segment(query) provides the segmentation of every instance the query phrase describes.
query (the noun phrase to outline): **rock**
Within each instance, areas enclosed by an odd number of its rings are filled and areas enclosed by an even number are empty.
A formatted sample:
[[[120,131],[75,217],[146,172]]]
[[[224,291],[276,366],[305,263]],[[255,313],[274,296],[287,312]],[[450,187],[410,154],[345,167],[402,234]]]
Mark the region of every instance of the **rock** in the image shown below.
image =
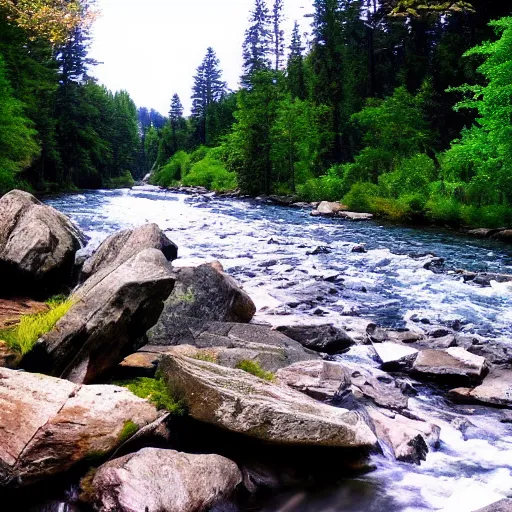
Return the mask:
[[[286,445],[323,446],[368,449],[374,447],[376,442],[375,436],[359,413],[322,404],[284,385],[268,382],[243,371],[222,367],[212,363],[188,358],[165,356],[160,366],[169,387],[185,398],[190,416],[197,420],[264,441]]]
[[[84,281],[100,270],[110,267],[112,271],[143,250],[152,248],[161,250],[168,261],[175,260],[178,256],[178,247],[171,241],[167,237],[156,224],[147,224],[131,230],[126,230],[118,232],[112,235],[105,240],[94,253],[91,257],[86,260],[82,268],[80,281]]]
[[[366,244],[362,243],[363,244],[356,244],[351,248],[351,252],[354,253],[367,253]]]
[[[70,284],[74,262],[75,254],[82,246],[85,237],[71,222],[68,218],[53,208],[43,204],[30,194],[14,189],[0,198],[0,217],[2,221],[0,225],[0,280],[2,284],[2,295],[7,296],[14,293],[18,295],[24,293],[34,296],[48,295]]]
[[[410,368],[413,364],[417,356],[419,351],[412,347],[396,343],[388,342],[381,343],[374,343],[373,348],[383,369],[392,371]]]
[[[390,416],[375,408],[368,408],[368,413],[373,422],[375,428],[375,432],[380,441],[386,443],[392,450],[394,455],[397,460],[419,464],[425,460],[430,447],[438,447],[440,436],[440,428],[436,425],[422,421],[414,420],[410,419],[398,414]]]
[[[0,339],[0,367],[11,368],[16,368],[18,364],[20,358],[19,354],[10,348],[5,342]]]
[[[501,415],[500,422],[503,423],[512,424],[512,410],[504,410]]]
[[[137,452],[108,462],[99,468],[92,481],[92,490],[95,509],[101,512],[198,512],[208,510],[218,502],[230,496],[242,480],[242,474],[235,463],[218,455],[195,455],[155,448],[145,448]]]
[[[115,386],[79,386],[68,381],[42,375],[9,370],[0,368],[0,487],[11,486],[25,486],[68,470],[78,462],[87,458],[104,456],[121,444],[128,421],[140,428],[152,422],[159,416],[154,406],[135,396],[126,389]]]
[[[475,401],[500,406],[505,406],[512,407],[512,370],[505,370],[495,369],[486,377],[481,385],[473,389],[463,388],[458,388],[451,391],[452,396],[469,401]]]
[[[310,325],[280,326],[275,329],[281,332],[290,338],[297,341],[303,346],[309,349],[329,354],[337,354],[345,350],[356,343],[346,332],[346,331],[331,324],[325,324],[321,325]]]
[[[447,335],[442,337],[437,337],[430,339],[425,342],[430,348],[435,349],[446,349],[457,346],[456,336],[452,334]]]
[[[478,238],[489,238],[502,230],[498,229],[479,228],[477,228],[479,229],[473,229],[466,232],[467,235],[472,236]]]
[[[22,363],[26,369],[40,372],[67,379],[77,383],[91,383],[117,365],[127,355],[137,349],[140,340],[148,329],[155,324],[163,307],[163,302],[172,291],[174,282],[168,263],[162,252],[156,249],[146,249],[131,258],[112,272],[109,266],[99,271],[86,281],[70,298],[75,303],[50,332],[42,336],[33,349],[24,359]]]
[[[512,512],[512,499],[504,499],[500,501],[478,510],[478,511],[475,512]]]
[[[364,213],[351,212],[345,211],[340,211],[339,213],[338,211],[338,216],[345,219],[353,221],[363,221],[372,220],[374,216],[372,215],[374,214]]]
[[[329,247],[319,246],[312,251],[308,251],[307,250],[306,255],[313,255],[330,254],[332,251]]]
[[[318,204],[316,210],[320,215],[325,216],[335,216],[340,212],[347,209],[347,207],[337,202],[333,202],[323,201]]]
[[[114,372],[114,378],[121,380],[129,380],[142,377],[154,378],[162,354],[157,352],[153,352],[145,350],[128,355],[117,367]]]
[[[6,329],[13,327],[18,324],[21,317],[25,315],[31,315],[41,313],[47,311],[48,307],[46,303],[34,301],[30,299],[19,298],[17,299],[0,299],[0,331]]]
[[[424,350],[420,351],[413,365],[413,372],[419,375],[442,378],[450,380],[454,379],[459,380],[481,380],[484,376],[487,370],[487,364],[485,358],[474,355],[462,348],[458,347],[441,350]]]
[[[486,287],[491,286],[491,282],[504,283],[508,282],[512,282],[512,275],[508,274],[488,273],[478,273],[461,270],[456,272],[463,277],[464,282],[471,282],[471,283]]]
[[[375,324],[371,323],[366,326],[366,333],[369,340],[374,343],[381,343],[386,341],[398,343],[413,343],[422,340],[424,336],[422,334],[411,331],[407,329],[397,330],[389,329],[385,329]]]
[[[395,380],[387,374],[377,369],[369,368],[364,368],[359,365],[345,362],[308,361],[297,363],[277,371],[277,378],[283,383],[316,399],[323,400],[332,400],[336,398],[339,392],[344,391],[349,388],[357,400],[363,398],[370,400],[374,403],[383,407],[399,410],[407,408],[408,400]]]
[[[491,238],[501,241],[508,242],[508,243],[512,242],[512,229],[504,229],[506,230],[501,230],[497,233],[491,236]]]
[[[190,333],[194,332],[209,321],[246,323],[250,322],[256,311],[253,301],[235,280],[216,267],[209,264],[205,264],[195,267],[185,267],[177,269],[175,274],[176,284],[173,292],[166,301],[163,311],[156,325],[147,333],[151,344],[168,345],[174,345],[181,342],[190,343]]]

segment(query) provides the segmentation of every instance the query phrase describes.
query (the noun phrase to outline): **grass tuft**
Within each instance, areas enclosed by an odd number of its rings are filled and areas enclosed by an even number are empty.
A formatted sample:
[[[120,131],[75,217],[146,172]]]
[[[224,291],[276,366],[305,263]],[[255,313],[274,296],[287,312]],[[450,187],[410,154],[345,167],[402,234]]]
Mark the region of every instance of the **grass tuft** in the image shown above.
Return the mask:
[[[51,331],[59,320],[67,313],[73,304],[71,300],[59,297],[51,299],[47,302],[49,310],[45,312],[31,315],[25,315],[21,317],[19,324],[14,327],[0,331],[0,340],[4,340],[11,349],[23,355],[27,354],[41,336]]]
[[[262,379],[266,380],[271,382],[275,380],[275,375],[271,372],[265,370],[261,367],[259,363],[249,360],[241,360],[236,366],[236,368],[244,371]]]

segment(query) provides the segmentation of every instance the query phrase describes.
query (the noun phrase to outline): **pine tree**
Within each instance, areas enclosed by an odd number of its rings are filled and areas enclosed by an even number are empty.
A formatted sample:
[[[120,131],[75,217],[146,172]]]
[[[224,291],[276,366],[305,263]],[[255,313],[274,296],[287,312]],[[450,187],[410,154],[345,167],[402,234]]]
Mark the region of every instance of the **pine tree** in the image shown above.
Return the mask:
[[[226,92],[226,83],[221,80],[222,72],[219,66],[220,63],[213,48],[209,47],[205,56],[195,75],[192,98],[192,117],[196,125],[195,135],[199,144],[205,144],[208,142],[207,133],[206,119],[209,107],[222,99]]]
[[[178,94],[175,93],[172,98],[171,103],[169,114],[169,118],[172,126],[176,128],[180,120],[183,116],[184,109]]]
[[[287,68],[288,82],[290,91],[293,98],[298,98],[302,100],[306,99],[306,91],[304,71],[304,64],[303,53],[304,49],[302,44],[299,25],[297,21],[295,21],[294,29],[293,29]]]
[[[284,60],[285,43],[284,32],[281,28],[283,20],[283,0],[274,0],[272,19],[273,29],[272,38],[275,63],[275,70],[277,71],[281,69],[282,63]]]
[[[252,76],[259,71],[264,71],[270,68],[270,62],[269,58],[271,51],[270,47],[271,43],[270,17],[268,9],[264,0],[255,0],[255,5],[249,21],[250,25],[246,32],[243,47],[243,64],[242,85],[246,88],[250,88],[251,84],[250,81]]]

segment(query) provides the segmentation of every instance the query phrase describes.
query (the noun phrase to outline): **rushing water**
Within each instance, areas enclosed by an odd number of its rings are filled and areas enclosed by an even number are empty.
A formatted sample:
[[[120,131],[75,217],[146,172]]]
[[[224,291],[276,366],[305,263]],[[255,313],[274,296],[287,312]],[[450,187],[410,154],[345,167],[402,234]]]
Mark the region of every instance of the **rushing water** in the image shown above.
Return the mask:
[[[476,333],[512,347],[512,283],[481,287],[466,283],[454,270],[461,269],[512,274],[512,254],[510,247],[496,242],[473,240],[447,231],[387,226],[376,222],[358,223],[310,217],[309,211],[238,200],[188,196],[161,191],[152,187],[136,187],[131,190],[97,191],[51,198],[46,201],[72,218],[90,238],[89,249],[96,247],[104,238],[115,231],[151,222],[156,222],[179,247],[181,260],[187,261],[219,259],[228,272],[241,281],[258,306],[257,319],[277,325],[300,321],[347,324],[361,316],[385,326],[415,328],[416,322],[455,326],[463,332]],[[267,512],[288,511],[311,512],[357,512],[376,511],[423,512],[437,510],[452,512],[470,512],[512,494],[512,429],[499,421],[500,411],[487,408],[447,405],[442,396],[425,387],[417,398],[410,400],[411,408],[433,419],[442,428],[440,449],[428,455],[427,461],[419,467],[376,458],[378,470],[363,478],[348,481],[337,489],[315,495],[298,493],[277,497],[275,502],[262,508]],[[445,259],[444,265],[434,272],[425,268],[434,256]],[[471,424],[465,436],[453,425],[465,417]],[[354,244],[366,243],[367,253],[351,253]],[[374,364],[365,355],[357,354],[367,364]]]

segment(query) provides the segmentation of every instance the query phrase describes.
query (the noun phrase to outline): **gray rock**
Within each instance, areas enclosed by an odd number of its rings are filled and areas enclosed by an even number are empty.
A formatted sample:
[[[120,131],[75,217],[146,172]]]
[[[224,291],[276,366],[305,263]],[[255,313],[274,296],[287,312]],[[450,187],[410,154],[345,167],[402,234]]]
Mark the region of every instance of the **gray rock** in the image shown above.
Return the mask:
[[[165,303],[164,309],[156,325],[148,333],[148,338],[152,344],[165,345],[175,345],[181,343],[190,343],[190,337],[194,337],[193,333],[210,321],[243,323],[250,322],[256,311],[256,307],[250,297],[243,291],[235,280],[226,274],[219,268],[210,264],[206,264],[195,267],[186,267],[177,269],[175,274],[176,282],[174,290]]]
[[[365,213],[361,213],[345,211],[340,211],[339,213],[338,211],[338,216],[345,219],[353,221],[366,221],[371,220],[375,217],[374,216],[373,214]]]
[[[342,352],[346,349],[355,344],[355,341],[348,335],[346,331],[331,324],[325,324],[323,325],[303,325],[281,326],[277,327],[278,331],[295,340],[305,347],[312,350],[329,354],[336,354]]]
[[[504,499],[500,501],[478,510],[478,511],[475,512],[512,512],[512,499]]]
[[[1,294],[10,294],[14,293],[18,296],[22,293],[38,296],[49,294],[71,283],[75,254],[82,246],[85,237],[71,222],[68,218],[56,210],[43,204],[30,194],[15,189],[0,199],[0,262],[0,280],[2,284]]]
[[[91,383],[117,365],[127,355],[137,349],[137,344],[148,328],[155,324],[163,307],[163,302],[171,293],[174,282],[168,263],[161,251],[154,249],[146,249],[131,258],[112,272],[109,267],[97,272],[76,291],[71,298],[74,303],[66,315],[58,322],[53,330],[43,336],[22,362],[22,367],[33,371],[37,371],[68,379],[77,383]]]
[[[319,203],[316,209],[317,214],[323,216],[333,216],[337,215],[341,211],[346,209],[346,206],[342,205],[343,204],[336,202],[332,202],[324,201]]]
[[[512,243],[512,229],[504,229],[506,230],[501,230],[497,233],[491,236],[491,238],[510,243],[511,241]]]
[[[372,345],[378,359],[382,365],[382,368],[390,371],[410,368],[414,362],[418,354],[418,350],[412,347],[398,343],[388,342],[381,343],[375,343]]]
[[[487,370],[487,364],[485,358],[472,354],[460,347],[456,347],[443,350],[421,350],[412,367],[415,374],[449,380],[457,379],[472,380],[481,380],[484,376]]]
[[[183,357],[165,356],[160,366],[169,387],[185,398],[190,416],[197,420],[268,442],[286,445],[325,446],[368,449],[375,446],[376,438],[362,416],[357,412],[322,404],[284,385],[268,382],[241,370],[226,368],[209,362]]]
[[[105,240],[94,253],[91,257],[86,260],[81,271],[80,281],[83,282],[95,273],[108,267],[113,271],[134,256],[143,250],[152,248],[161,250],[168,261],[175,260],[178,256],[178,247],[171,241],[167,237],[156,224],[147,224],[131,230],[126,230],[118,232],[112,235]]]
[[[195,455],[155,448],[145,448],[137,452],[108,462],[99,468],[92,482],[95,509],[101,512],[199,512],[208,510],[218,502],[230,496],[242,480],[242,475],[234,462],[218,455]]]
[[[466,401],[473,401],[500,406],[505,406],[512,407],[512,370],[505,370],[495,369],[485,378],[482,384],[473,389],[463,388],[459,388],[451,391],[451,394]]]
[[[140,428],[156,419],[159,415],[154,406],[135,396],[126,389],[115,386],[78,386],[68,381],[42,375],[15,371],[0,368],[0,487],[11,486],[25,486],[66,471],[85,458],[105,456],[123,442],[123,432],[128,421]]]

